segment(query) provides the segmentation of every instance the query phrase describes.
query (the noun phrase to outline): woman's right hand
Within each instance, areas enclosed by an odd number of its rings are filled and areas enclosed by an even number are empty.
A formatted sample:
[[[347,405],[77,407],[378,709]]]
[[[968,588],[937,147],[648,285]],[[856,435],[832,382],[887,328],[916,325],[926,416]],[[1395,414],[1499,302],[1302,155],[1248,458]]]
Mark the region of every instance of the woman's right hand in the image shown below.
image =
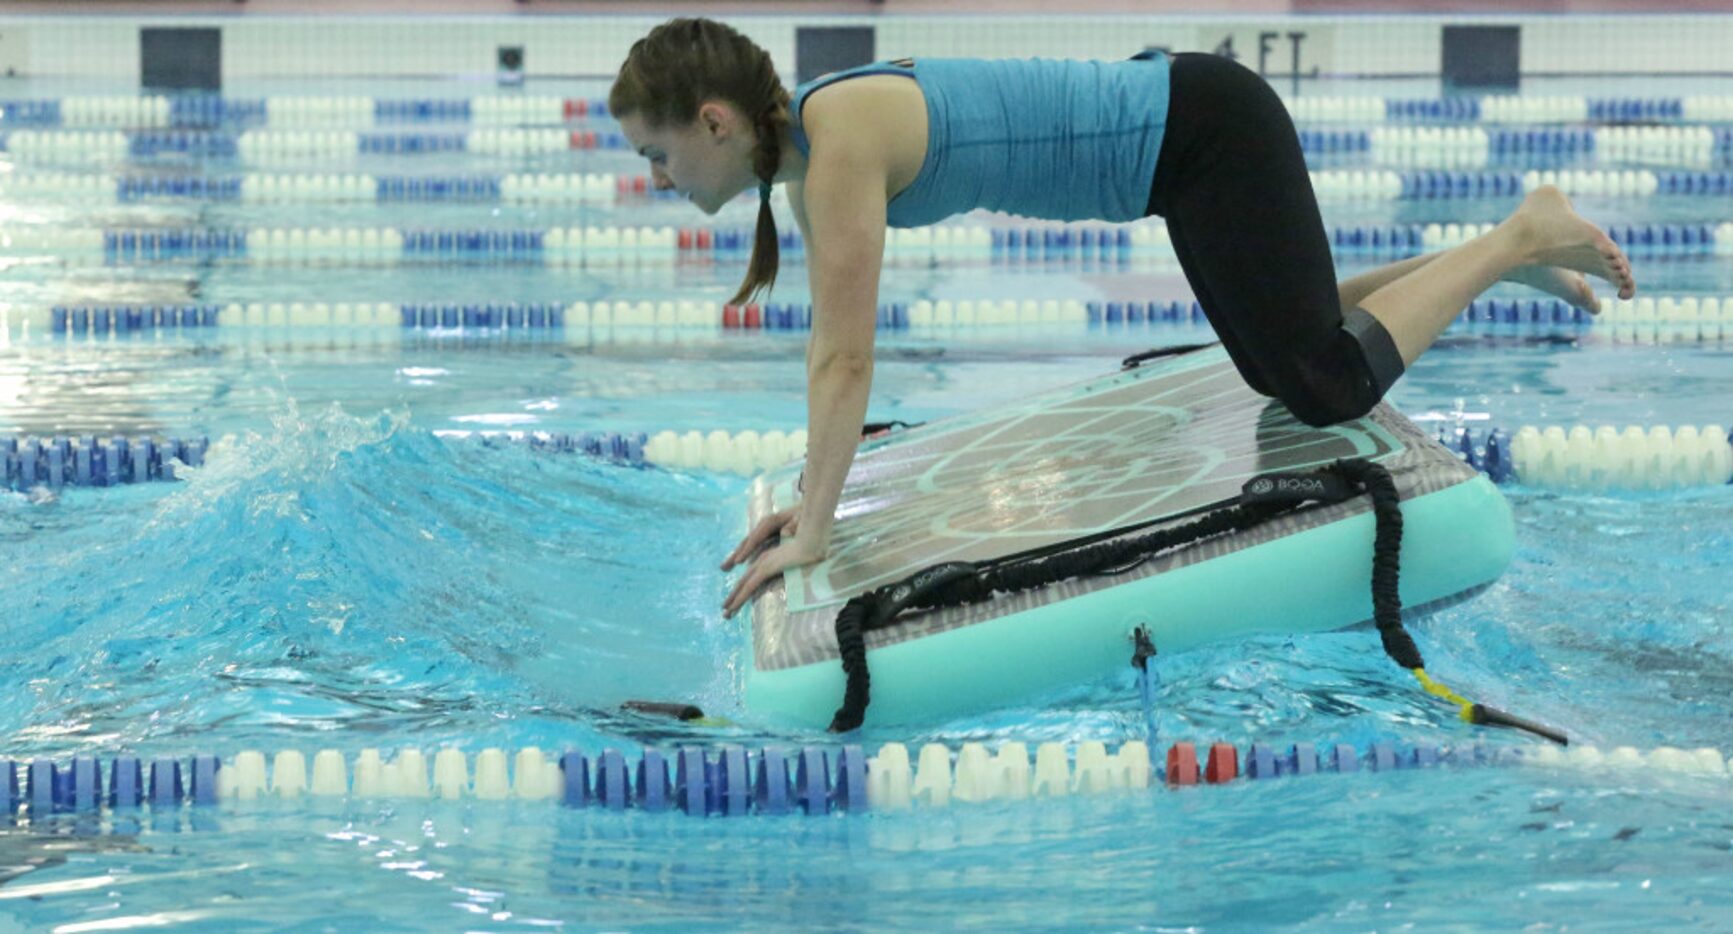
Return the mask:
[[[783,535],[792,536],[796,533],[798,525],[798,505],[763,517],[724,560],[720,569],[725,572],[742,562],[748,560],[762,547],[771,540]]]

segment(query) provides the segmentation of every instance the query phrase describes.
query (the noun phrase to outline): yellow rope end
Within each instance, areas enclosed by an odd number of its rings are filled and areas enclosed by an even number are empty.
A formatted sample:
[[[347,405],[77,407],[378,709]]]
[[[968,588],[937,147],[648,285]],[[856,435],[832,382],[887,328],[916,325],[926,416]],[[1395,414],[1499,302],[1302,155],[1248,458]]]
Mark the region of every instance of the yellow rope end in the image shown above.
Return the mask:
[[[1458,705],[1460,719],[1469,722],[1473,722],[1473,704],[1445,686],[1429,677],[1423,668],[1415,668],[1411,670],[1426,692]]]

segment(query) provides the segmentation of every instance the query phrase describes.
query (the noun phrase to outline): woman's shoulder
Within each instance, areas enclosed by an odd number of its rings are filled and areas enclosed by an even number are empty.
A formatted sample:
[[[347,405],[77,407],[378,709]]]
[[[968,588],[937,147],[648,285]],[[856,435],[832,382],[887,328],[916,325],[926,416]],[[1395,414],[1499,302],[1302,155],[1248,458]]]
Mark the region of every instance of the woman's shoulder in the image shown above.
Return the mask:
[[[895,74],[866,74],[824,86],[804,99],[800,118],[808,134],[830,132],[876,132],[900,119],[906,119],[912,107],[925,105],[917,83]]]
[[[854,167],[885,175],[888,197],[910,185],[923,164],[928,144],[928,116],[926,99],[916,82],[893,75],[870,75],[834,84],[811,97],[805,105],[803,120],[810,158],[842,159]]]

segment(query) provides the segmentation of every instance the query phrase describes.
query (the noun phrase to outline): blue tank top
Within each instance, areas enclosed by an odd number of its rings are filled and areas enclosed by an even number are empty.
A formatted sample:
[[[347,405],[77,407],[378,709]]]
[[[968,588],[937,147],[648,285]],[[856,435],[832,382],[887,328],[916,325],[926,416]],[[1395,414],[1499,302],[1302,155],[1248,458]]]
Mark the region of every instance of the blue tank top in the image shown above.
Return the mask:
[[[797,149],[809,156],[811,148],[801,123],[801,110],[807,95],[834,82],[864,75],[897,74],[917,81],[926,99],[930,133],[923,165],[914,181],[888,203],[887,220],[891,227],[918,227],[977,208],[1042,219],[1128,221],[1144,215],[1165,129],[1169,97],[1169,60],[1164,54],[1148,53],[1126,61],[914,59],[912,68],[883,62],[834,73],[796,87],[791,109],[792,136]]]

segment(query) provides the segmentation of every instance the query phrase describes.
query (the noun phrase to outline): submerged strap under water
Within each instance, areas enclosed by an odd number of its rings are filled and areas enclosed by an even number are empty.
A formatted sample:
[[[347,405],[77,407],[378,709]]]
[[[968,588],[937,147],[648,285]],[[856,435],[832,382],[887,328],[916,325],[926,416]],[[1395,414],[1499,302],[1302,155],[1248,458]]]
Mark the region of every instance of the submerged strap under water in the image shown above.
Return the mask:
[[[1148,350],[1123,358],[1121,365],[1122,369],[1135,369],[1143,363],[1151,360],[1180,355],[1214,346],[1216,342],[1178,345]]]
[[[1138,626],[1134,632],[1135,648],[1131,663],[1139,670],[1138,678],[1140,697],[1144,721],[1146,747],[1149,751],[1152,775],[1156,772],[1158,764],[1155,759],[1158,740],[1154,697],[1157,684],[1157,676],[1149,661],[1157,655],[1157,650],[1146,627]]]
[[[866,439],[898,428],[907,429],[918,427],[926,423],[920,422],[907,422],[899,420],[891,420],[879,422],[868,422],[862,425],[862,438]]]

